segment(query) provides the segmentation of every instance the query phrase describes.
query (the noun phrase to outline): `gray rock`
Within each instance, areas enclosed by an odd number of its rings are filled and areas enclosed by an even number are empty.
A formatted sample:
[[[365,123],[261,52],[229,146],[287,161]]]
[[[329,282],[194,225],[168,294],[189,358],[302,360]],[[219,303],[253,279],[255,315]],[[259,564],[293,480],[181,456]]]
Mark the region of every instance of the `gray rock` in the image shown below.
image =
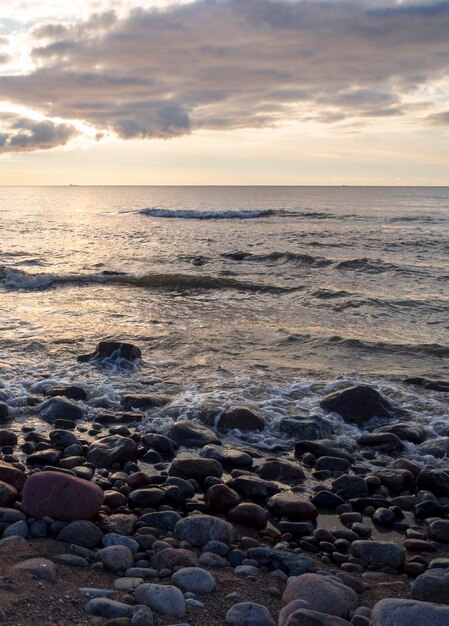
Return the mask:
[[[88,548],[94,548],[101,540],[103,535],[96,525],[89,521],[79,520],[81,521],[75,521],[70,523],[61,530],[57,536],[58,540],[81,546]]]
[[[436,520],[430,523],[429,530],[429,536],[430,538],[442,543],[449,543],[449,520]]]
[[[19,536],[25,539],[27,538],[29,533],[29,529],[28,525],[25,521],[21,520],[14,523],[7,527],[3,533],[3,538],[14,536]]]
[[[133,611],[133,607],[127,604],[106,598],[93,598],[86,604],[85,609],[86,613],[90,615],[99,616],[107,618],[122,617],[126,617],[132,615]]]
[[[183,593],[177,587],[170,585],[162,585],[146,583],[136,588],[135,597],[137,603],[147,606],[157,613],[164,615],[169,615],[178,618],[184,618],[186,605]]]
[[[80,556],[72,554],[61,554],[53,557],[54,561],[75,567],[85,568],[89,567],[89,562],[84,558]]]
[[[304,600],[293,600],[281,609],[278,620],[278,626],[286,626],[288,620],[291,615],[295,612],[300,609],[307,609],[311,607],[308,602]]]
[[[303,600],[309,603],[310,609],[316,611],[345,618],[352,611],[358,606],[358,594],[352,589],[333,577],[320,575],[311,573],[302,575],[291,579],[286,588],[282,597],[282,602],[284,605],[296,600]]]
[[[204,515],[193,515],[177,522],[174,531],[175,538],[189,542],[192,546],[202,546],[210,541],[220,541],[226,544],[232,543],[236,538],[236,532],[233,526],[228,522],[215,517]]]
[[[352,542],[351,550],[353,555],[368,562],[369,565],[380,569],[389,568],[400,569],[404,562],[406,553],[405,548],[401,545],[385,542],[360,540]]]
[[[90,445],[87,452],[87,461],[99,468],[107,468],[116,463],[122,464],[130,460],[135,460],[137,457],[137,448],[136,444],[132,439],[118,435],[111,435],[98,440]]]
[[[236,604],[229,609],[226,615],[226,624],[233,626],[276,626],[274,621],[268,609],[262,605],[252,602],[244,602]]]
[[[46,421],[53,422],[57,419],[79,420],[83,418],[84,412],[80,406],[74,402],[62,396],[60,397],[53,397],[43,403],[39,408],[40,417]]]
[[[211,444],[219,444],[220,441],[217,435],[209,428],[197,422],[185,420],[177,423],[173,425],[168,434],[168,437],[180,445],[190,448],[201,448],[206,445]]]
[[[133,538],[122,535],[115,533],[107,533],[102,537],[102,542],[105,547],[111,546],[118,545],[126,546],[133,554],[139,551],[139,545],[137,541]]]
[[[41,558],[32,558],[21,562],[13,566],[14,571],[23,571],[31,574],[40,579],[50,582],[54,582],[56,579],[56,567],[52,560]]]
[[[99,550],[96,554],[96,560],[102,562],[105,568],[114,571],[124,571],[132,567],[134,563],[132,552],[126,546],[120,545],[113,545]]]
[[[377,602],[372,611],[370,625],[373,626],[447,626],[449,623],[449,608],[430,603],[404,599],[387,598]]]
[[[449,605],[449,568],[433,568],[428,570],[416,578],[411,589],[411,598],[425,602],[431,602]]]
[[[215,588],[216,585],[214,577],[204,569],[195,567],[188,567],[177,570],[172,577],[172,582],[183,590],[197,594],[203,594],[212,592]]]
[[[165,531],[173,531],[176,524],[181,518],[178,512],[172,511],[159,511],[157,512],[149,513],[142,515],[140,519],[151,527],[154,528]]]
[[[139,605],[134,607],[131,623],[132,623],[132,626],[153,626],[154,623],[153,614],[150,608],[143,605]]]

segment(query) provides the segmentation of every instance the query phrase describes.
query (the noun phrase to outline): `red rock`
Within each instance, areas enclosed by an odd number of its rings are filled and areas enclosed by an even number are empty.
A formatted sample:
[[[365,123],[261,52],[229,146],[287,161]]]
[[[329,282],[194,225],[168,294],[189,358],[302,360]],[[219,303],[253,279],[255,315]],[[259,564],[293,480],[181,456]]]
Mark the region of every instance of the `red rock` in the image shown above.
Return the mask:
[[[86,480],[58,472],[44,471],[30,476],[25,483],[22,496],[22,510],[29,515],[40,518],[48,516],[58,520],[70,521],[88,519],[94,517],[102,505],[104,495],[102,490],[96,485]]]

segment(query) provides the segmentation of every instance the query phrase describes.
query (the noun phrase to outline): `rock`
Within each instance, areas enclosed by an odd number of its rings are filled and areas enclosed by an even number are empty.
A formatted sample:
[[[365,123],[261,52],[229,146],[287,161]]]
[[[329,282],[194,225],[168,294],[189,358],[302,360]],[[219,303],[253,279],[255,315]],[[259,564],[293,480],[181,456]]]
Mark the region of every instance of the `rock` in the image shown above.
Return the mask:
[[[178,521],[174,529],[174,536],[179,540],[187,541],[194,546],[202,546],[211,540],[220,541],[226,544],[232,543],[236,538],[236,534],[234,528],[230,523],[215,517],[204,515],[193,515]]]
[[[7,527],[3,533],[3,538],[5,538],[13,536],[17,536],[21,537],[25,539],[28,537],[29,532],[29,528],[27,523],[23,520],[14,523]]]
[[[210,487],[207,491],[204,497],[205,502],[211,511],[216,512],[224,512],[236,506],[240,503],[241,499],[238,493],[226,485],[224,484],[217,484]]]
[[[138,519],[135,515],[125,514],[113,514],[102,520],[100,527],[105,533],[116,533],[120,535],[128,536],[132,534],[135,525]]]
[[[425,602],[420,602],[415,600],[388,598],[376,603],[371,613],[370,626],[447,626],[449,623],[449,608]]]
[[[9,408],[6,402],[2,401],[0,401],[0,421],[5,421],[8,419],[9,415]]]
[[[388,432],[393,434],[403,441],[408,441],[418,445],[427,439],[427,435],[425,429],[419,426],[419,425],[401,422],[389,425],[380,426],[373,431],[376,432]]]
[[[61,458],[62,454],[59,450],[51,448],[45,448],[47,449],[40,450],[29,455],[26,460],[27,464],[30,465],[44,466],[46,465],[52,467],[57,466]]]
[[[43,558],[32,558],[21,562],[13,566],[13,570],[18,571],[23,571],[33,575],[42,580],[50,582],[55,582],[56,578],[56,568],[53,561]]]
[[[141,409],[158,408],[168,404],[172,401],[170,397],[157,394],[128,394],[121,397],[121,402],[125,411],[128,411],[134,409]]]
[[[431,602],[449,605],[449,568],[433,568],[428,570],[416,578],[411,589],[411,598],[425,602]]]
[[[339,617],[307,609],[299,609],[290,616],[286,623],[286,626],[351,626],[352,623],[355,626],[359,626],[359,622],[354,621],[350,622]]]
[[[25,474],[19,469],[7,462],[0,460],[0,481],[8,484],[14,487],[19,490],[22,488],[25,481]]]
[[[216,586],[214,577],[204,569],[196,567],[188,567],[177,570],[172,577],[172,582],[183,590],[197,594],[201,594],[210,593],[214,590]]]
[[[142,358],[140,349],[132,344],[128,343],[109,341],[101,341],[98,345],[95,351],[87,355],[79,356],[77,360],[80,362],[86,362],[94,360],[111,359],[109,360],[118,361],[123,360],[132,362]]]
[[[46,401],[40,406],[39,411],[41,418],[49,422],[53,422],[57,419],[78,420],[82,419],[84,415],[83,409],[74,402],[64,397],[53,397]]]
[[[352,589],[333,577],[309,573],[291,579],[286,588],[282,597],[282,604],[286,605],[295,600],[303,600],[308,602],[311,610],[322,612],[341,617],[345,617],[358,606],[358,594]]]
[[[226,615],[226,624],[233,626],[276,626],[276,625],[268,609],[262,605],[252,602],[242,602],[234,605],[229,609]]]
[[[143,605],[134,607],[132,619],[132,626],[153,626],[154,622],[153,618],[153,614],[150,608]]]
[[[449,391],[449,381],[438,381],[432,380],[422,377],[412,377],[404,380],[405,384],[413,385],[422,387],[430,390],[448,393]]]
[[[305,475],[303,469],[298,464],[288,461],[282,461],[278,459],[269,459],[257,468],[256,473],[262,478],[268,480],[274,480],[282,482],[295,482],[305,480]]]
[[[101,438],[90,445],[87,452],[87,461],[91,463],[98,468],[107,468],[116,463],[123,464],[128,461],[137,459],[137,448],[136,444],[132,439],[118,435],[112,435]]]
[[[424,442],[418,445],[417,448],[418,453],[422,455],[431,455],[437,458],[444,458],[449,455],[449,437],[441,437],[433,439]]]
[[[380,480],[382,484],[388,488],[392,494],[400,494],[405,491],[415,491],[416,485],[416,480],[413,474],[406,469],[397,468],[393,470],[388,469],[377,471],[375,474]]]
[[[346,460],[353,464],[355,461],[354,457],[348,452],[335,444],[334,440],[324,439],[312,441],[304,440],[298,441],[295,445],[295,456],[299,457],[307,453],[311,453],[316,457],[329,456]]]
[[[308,418],[285,418],[280,421],[280,431],[298,440],[312,440],[329,437],[333,434],[333,427],[328,421],[319,416],[311,416]]]
[[[7,446],[13,446],[17,445],[18,440],[16,435],[13,431],[5,429],[0,429],[0,447]]]
[[[127,547],[133,554],[139,551],[139,543],[134,539],[130,537],[121,535],[116,533],[106,533],[102,538],[102,542],[105,547],[116,545],[123,545]]]
[[[263,431],[266,425],[265,421],[262,417],[250,409],[245,407],[235,407],[223,412],[218,418],[217,425],[218,430],[225,432],[229,430],[237,429],[241,431]]]
[[[159,434],[151,433],[147,433],[142,438],[142,442],[145,447],[157,451],[162,457],[173,457],[176,453],[179,448],[179,444],[168,437]]]
[[[95,554],[95,559],[103,564],[106,569],[116,572],[117,571],[124,571],[132,567],[134,563],[133,554],[126,546],[118,545],[113,545],[101,549]]]
[[[86,604],[85,608],[86,614],[108,618],[119,617],[124,617],[132,615],[133,611],[133,606],[107,598],[93,598]]]
[[[54,519],[70,521],[75,520],[82,520],[94,517],[103,503],[103,491],[96,485],[88,481],[64,473],[48,471],[43,471],[30,475],[25,484],[22,495],[22,508],[24,512],[31,516],[40,518],[48,516]]]
[[[26,515],[20,511],[10,508],[0,507],[0,523],[3,525],[8,525],[22,520],[26,521]]]
[[[201,483],[209,476],[220,478],[223,473],[223,469],[220,463],[212,459],[192,458],[179,458],[173,461],[169,469],[169,475],[187,479],[194,479]]]
[[[172,547],[161,550],[152,556],[151,561],[151,567],[158,571],[165,569],[173,570],[178,567],[198,567],[198,558],[196,554],[189,550],[178,548],[170,548]]]
[[[429,530],[429,536],[430,538],[442,543],[449,543],[449,520],[436,520],[430,523]]]
[[[402,441],[395,434],[384,432],[377,432],[363,435],[357,439],[358,445],[372,448],[380,452],[404,451],[405,447]]]
[[[84,401],[87,400],[87,395],[86,391],[82,387],[75,385],[62,385],[60,386],[50,387],[44,390],[43,394],[47,397],[65,397],[72,400],[80,400]]]
[[[155,487],[150,487],[152,488],[148,488],[133,490],[128,496],[130,504],[134,506],[143,508],[148,507],[156,508],[167,498],[166,492],[159,488]]]
[[[234,490],[245,499],[252,501],[263,502],[278,492],[279,490],[278,486],[273,482],[267,481],[262,479],[257,476],[252,476],[242,475],[231,480],[228,484],[229,487]]]
[[[168,434],[168,436],[178,444],[188,448],[201,448],[206,445],[211,444],[219,444],[220,441],[216,434],[209,428],[197,422],[185,420],[177,423],[173,425]]]
[[[395,411],[393,405],[376,390],[367,385],[356,385],[330,394],[326,396],[321,400],[320,405],[324,410],[337,413],[341,415],[345,421],[359,425],[362,425],[374,417],[391,417]]]
[[[159,511],[161,512],[148,513],[140,517],[140,519],[151,527],[156,528],[163,531],[173,531],[176,524],[181,518],[181,517],[177,512],[173,511]]]
[[[287,493],[279,493],[273,496],[267,503],[267,509],[277,517],[284,517],[284,516],[293,521],[303,521],[314,520],[318,517],[318,512],[315,506],[307,499],[297,494],[285,492]]]
[[[4,507],[4,506],[12,503],[16,500],[18,496],[18,492],[16,488],[11,485],[4,482],[0,480],[0,506]]]
[[[298,553],[288,550],[262,548],[248,549],[248,558],[256,558],[263,566],[267,560],[275,569],[282,570],[290,576],[296,576],[313,571],[315,567],[314,561],[310,558]],[[262,550],[262,556],[260,553]],[[263,556],[265,551],[265,557]]]
[[[335,491],[345,491],[350,493],[352,497],[363,496],[368,495],[368,487],[366,481],[362,477],[358,476],[354,476],[349,474],[345,474],[336,479],[332,481],[332,486]]]
[[[366,561],[369,565],[379,569],[389,568],[400,569],[404,563],[406,551],[402,545],[385,542],[375,541],[359,540],[353,542],[351,546],[352,554],[356,557]]]
[[[423,469],[419,474],[416,481],[417,487],[421,490],[429,491],[438,497],[449,497],[449,475],[446,471],[438,469]]]
[[[240,450],[230,449],[226,449],[217,445],[207,445],[200,452],[200,457],[205,458],[212,458],[219,462],[225,467],[229,468],[250,469],[253,464],[253,460],[250,455]]]
[[[59,533],[57,537],[57,541],[65,541],[65,542],[88,548],[93,548],[100,542],[103,536],[101,532],[96,525],[89,521],[73,521],[63,528]]]
[[[157,613],[164,615],[169,615],[176,618],[183,618],[185,613],[185,600],[182,592],[177,587],[170,585],[162,585],[146,583],[136,588],[135,595],[136,602],[147,606]]]
[[[278,626],[286,626],[287,622],[289,618],[294,612],[304,608],[309,608],[308,602],[301,600],[294,600],[289,603],[281,609],[280,614],[279,612]]]
[[[89,561],[86,559],[80,556],[72,554],[60,554],[53,557],[54,561],[67,565],[74,567],[83,568],[89,568]]]
[[[229,511],[228,518],[233,523],[258,529],[263,529],[266,525],[268,517],[267,511],[262,507],[254,503],[240,503]]]

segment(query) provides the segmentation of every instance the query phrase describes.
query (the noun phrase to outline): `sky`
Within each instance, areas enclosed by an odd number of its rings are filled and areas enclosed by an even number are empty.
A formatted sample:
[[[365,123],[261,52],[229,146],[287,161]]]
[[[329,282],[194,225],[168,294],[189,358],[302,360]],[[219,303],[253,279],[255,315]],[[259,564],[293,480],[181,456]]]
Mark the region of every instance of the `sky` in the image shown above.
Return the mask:
[[[449,1],[419,0],[196,0],[181,2],[166,0],[78,0],[74,3],[51,0],[2,0],[0,7],[0,185],[104,184],[143,185],[173,184],[372,185],[449,185]]]

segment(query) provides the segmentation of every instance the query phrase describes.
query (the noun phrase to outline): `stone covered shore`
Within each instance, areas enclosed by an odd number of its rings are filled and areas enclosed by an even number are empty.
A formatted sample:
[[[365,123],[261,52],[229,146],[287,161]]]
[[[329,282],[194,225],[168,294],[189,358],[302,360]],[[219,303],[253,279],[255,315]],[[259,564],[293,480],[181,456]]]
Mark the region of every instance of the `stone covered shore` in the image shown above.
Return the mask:
[[[170,402],[170,397],[152,394],[123,394],[121,411],[96,412],[93,423],[86,411],[86,392],[81,384],[46,388],[44,397],[30,397],[30,412],[48,426],[47,431],[12,421],[7,397],[0,398],[0,534],[0,623],[17,626],[73,626],[91,624],[114,626],[205,625],[258,626],[445,626],[449,625],[449,470],[445,462],[448,439],[426,440],[425,431],[407,422],[406,413],[368,385],[351,386],[322,399],[321,408],[361,427],[373,417],[383,417],[385,426],[363,433],[352,450],[337,444],[321,418],[287,418],[281,428],[297,439],[290,453],[272,456],[245,445],[227,445],[226,433],[233,429],[264,432],[264,418],[247,407],[236,407],[174,424],[166,435],[147,431],[139,425],[143,412]],[[101,343],[95,352],[80,359],[86,361],[117,357],[133,360],[140,358],[140,350],[129,344]],[[403,455],[407,440],[441,460],[432,467]],[[446,383],[411,378],[410,384],[427,385],[434,393],[447,393]]]

